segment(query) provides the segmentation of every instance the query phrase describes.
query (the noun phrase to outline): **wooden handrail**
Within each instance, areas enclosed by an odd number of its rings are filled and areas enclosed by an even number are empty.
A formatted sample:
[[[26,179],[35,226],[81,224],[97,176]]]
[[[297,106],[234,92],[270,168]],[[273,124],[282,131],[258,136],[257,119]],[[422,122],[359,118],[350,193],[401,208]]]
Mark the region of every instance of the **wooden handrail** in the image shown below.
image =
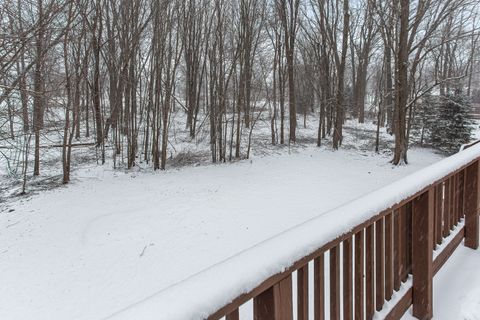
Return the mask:
[[[432,317],[432,282],[435,275],[464,237],[466,246],[474,249],[478,248],[479,223],[479,171],[480,143],[388,186],[378,190],[282,234],[232,258],[118,313],[112,318],[125,319],[148,319],[142,315],[158,311],[160,319],[239,319],[239,311],[249,300],[253,300],[253,318],[257,320],[272,319],[293,319],[292,295],[297,297],[297,320],[309,319],[309,308],[314,309],[314,319],[360,319],[371,319],[376,312],[388,319],[399,319],[408,308],[413,304],[413,315],[419,318],[428,319]],[[274,250],[259,259],[256,254],[286,243],[288,239],[299,247],[294,251],[291,247],[282,248],[284,255]],[[257,271],[266,275],[260,280],[248,280],[252,266],[267,269]],[[321,227],[328,218],[335,219],[333,231]],[[324,241],[322,236],[311,232],[316,229],[326,233],[324,237],[337,233],[330,241]],[[365,220],[355,226],[341,226],[353,218]],[[309,271],[313,269],[314,290],[309,290]],[[177,310],[171,303],[177,298],[185,307]],[[277,263],[272,270],[281,269],[271,274],[269,258]],[[314,306],[309,306],[308,292],[313,293]],[[395,291],[404,293],[401,297],[392,298]],[[238,264],[249,259],[251,266]],[[215,282],[215,275],[225,278]],[[238,283],[244,283],[244,289],[239,288]],[[295,276],[297,285],[293,286]],[[327,269],[330,276],[326,277]]]
[[[462,151],[480,143],[480,140],[475,140],[475,141],[465,144],[464,144],[460,147],[460,151]]]

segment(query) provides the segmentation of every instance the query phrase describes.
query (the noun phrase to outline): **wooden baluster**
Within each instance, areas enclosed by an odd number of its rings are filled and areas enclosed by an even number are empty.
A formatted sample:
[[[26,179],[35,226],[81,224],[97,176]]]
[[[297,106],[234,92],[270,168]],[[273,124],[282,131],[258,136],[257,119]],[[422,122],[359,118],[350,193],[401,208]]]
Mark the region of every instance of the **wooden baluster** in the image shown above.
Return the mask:
[[[460,199],[459,210],[459,221],[464,217],[465,203],[465,190],[466,174],[466,170],[462,170],[460,174],[460,194],[459,201]]]
[[[364,296],[364,231],[362,230],[355,234],[355,319],[360,320],[364,319],[364,303],[365,305]]]
[[[455,195],[456,195],[455,175],[453,175],[450,177],[451,183],[451,207],[450,226],[450,230],[452,230],[454,225],[455,217],[456,213],[456,209],[455,202],[456,204],[456,199]]]
[[[403,279],[401,279],[405,282],[407,280],[408,276],[412,271],[412,202],[408,202],[406,205],[406,238],[405,236],[406,242],[406,250],[405,255],[406,259],[405,266],[406,266]]]
[[[393,293],[393,242],[392,221],[393,221],[392,217],[392,213],[385,215],[385,299],[390,300]]]
[[[468,168],[464,169],[464,206],[463,215],[464,219],[466,215],[466,211],[467,193],[468,192],[467,185],[467,176],[468,172],[467,169]]]
[[[443,237],[446,238],[450,233],[449,223],[450,215],[450,186],[449,179],[446,179],[445,182],[444,192],[443,221]]]
[[[275,319],[275,306],[274,293],[273,286],[253,299],[254,320],[271,320]]]
[[[460,220],[460,172],[455,175],[456,179],[455,184],[455,222],[454,220],[455,226],[456,226]]]
[[[462,171],[457,174],[457,208],[456,223],[457,226],[460,221],[462,212],[462,190],[463,176],[462,178],[463,171]]]
[[[403,248],[402,249],[404,235],[402,232],[402,212],[401,208],[394,211],[394,288],[397,292],[400,288],[401,282],[401,276],[403,272],[403,266],[402,262],[403,262],[402,256]]]
[[[434,207],[433,224],[434,228],[433,231],[433,238],[434,240],[432,246],[432,250],[434,251],[436,247],[436,227],[437,221],[436,204],[436,196],[435,187],[434,189]]]
[[[274,291],[275,305],[275,320],[293,320],[292,287],[292,279],[291,275],[281,281],[273,287]]]
[[[436,215],[435,222],[435,239],[436,244],[440,245],[442,242],[442,215],[443,189],[442,182],[435,187],[435,217]]]
[[[365,294],[366,302],[366,318],[371,319],[374,313],[375,309],[374,280],[374,272],[375,268],[374,263],[374,228],[372,224],[366,228],[366,249],[365,253],[366,257],[366,285],[365,283],[366,290]]]
[[[239,310],[238,308],[236,309],[232,312],[226,315],[225,320],[239,320]]]
[[[466,168],[466,185],[465,189],[466,193],[465,198],[465,240],[464,242],[465,246],[476,250],[479,246],[479,217],[478,213],[479,203],[479,187],[480,189],[479,176],[480,172],[479,167],[480,162],[478,161],[471,165]]]
[[[459,190],[458,183],[459,183],[458,178],[458,174],[454,174],[452,178],[454,182],[453,183],[454,186],[453,191],[453,200],[454,198],[453,205],[453,211],[452,228],[457,225],[458,221],[458,214],[459,216],[458,207]]]
[[[340,291],[341,293],[340,286],[340,249],[339,244],[330,250],[330,319],[336,320],[340,320]]]
[[[433,314],[432,301],[433,265],[431,250],[433,239],[434,190],[432,188],[413,200],[412,218],[414,222],[412,226],[412,263],[413,285],[412,300],[413,298],[413,316],[422,319],[431,319]]]
[[[289,276],[254,298],[254,320],[293,320],[292,297],[292,278],[290,274]]]
[[[455,217],[455,201],[454,197],[455,193],[454,176],[450,177],[450,194],[451,192],[450,199],[450,213],[449,230],[451,231],[453,229]]]
[[[353,273],[352,271],[353,267],[352,260],[352,239],[351,237],[343,241],[343,319],[347,320],[352,319],[353,315],[353,301],[352,278]]]
[[[324,267],[324,254],[322,253],[318,258],[314,259],[314,320],[325,320],[325,299],[324,301],[325,294],[325,290]]]
[[[308,320],[308,263],[297,271],[297,320]]]
[[[408,239],[410,231],[409,230],[409,225],[408,220],[409,216],[407,206],[407,204],[403,205],[400,209],[401,220],[400,218],[401,226],[400,230],[401,236],[401,240],[402,240],[400,256],[401,260],[401,267],[400,279],[403,283],[407,280],[409,271],[409,259],[408,255],[409,247],[409,239]]]
[[[385,298],[384,295],[384,273],[385,269],[384,248],[384,222],[382,217],[381,219],[377,220],[375,224],[375,244],[376,248],[375,253],[376,257],[375,261],[376,273],[376,310],[379,311],[382,309]]]

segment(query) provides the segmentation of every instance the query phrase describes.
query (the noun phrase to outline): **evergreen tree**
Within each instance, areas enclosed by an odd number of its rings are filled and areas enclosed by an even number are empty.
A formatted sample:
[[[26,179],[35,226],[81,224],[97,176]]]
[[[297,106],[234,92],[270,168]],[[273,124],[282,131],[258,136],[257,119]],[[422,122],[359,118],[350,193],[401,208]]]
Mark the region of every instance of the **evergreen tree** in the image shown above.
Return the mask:
[[[457,90],[452,94],[438,97],[437,106],[435,109],[436,117],[436,121],[430,123],[430,140],[433,147],[449,154],[452,154],[458,151],[461,145],[470,141],[473,129],[473,122],[471,118],[471,102],[469,97]]]
[[[411,126],[410,141],[418,143],[422,146],[430,142],[432,128],[435,126],[436,122],[438,102],[438,97],[434,96],[428,93],[415,104],[414,108],[413,116],[411,120]]]

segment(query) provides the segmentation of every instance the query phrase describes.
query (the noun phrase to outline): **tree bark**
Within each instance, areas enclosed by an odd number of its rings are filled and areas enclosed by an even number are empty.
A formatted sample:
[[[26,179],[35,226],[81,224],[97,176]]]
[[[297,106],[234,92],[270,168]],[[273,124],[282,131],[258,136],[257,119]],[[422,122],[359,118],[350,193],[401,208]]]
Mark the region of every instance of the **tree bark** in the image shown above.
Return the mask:
[[[408,97],[408,54],[409,10],[410,5],[409,0],[400,0],[400,26],[398,46],[398,52],[396,62],[396,84],[395,111],[394,109],[395,119],[394,123],[395,127],[395,146],[393,164],[397,165],[403,163],[408,163],[407,158],[406,120],[406,112]]]

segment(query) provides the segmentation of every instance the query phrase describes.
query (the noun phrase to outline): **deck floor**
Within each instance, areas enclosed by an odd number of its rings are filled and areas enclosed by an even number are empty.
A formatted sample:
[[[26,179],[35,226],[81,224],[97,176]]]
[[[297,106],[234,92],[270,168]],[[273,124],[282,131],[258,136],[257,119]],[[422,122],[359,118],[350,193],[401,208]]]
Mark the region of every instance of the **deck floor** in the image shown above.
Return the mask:
[[[434,294],[433,299],[434,315],[434,319],[443,320],[480,320],[480,250],[473,250],[465,247],[462,243],[456,250],[435,277],[433,287]],[[401,320],[406,320],[415,319],[411,314],[410,308]]]

